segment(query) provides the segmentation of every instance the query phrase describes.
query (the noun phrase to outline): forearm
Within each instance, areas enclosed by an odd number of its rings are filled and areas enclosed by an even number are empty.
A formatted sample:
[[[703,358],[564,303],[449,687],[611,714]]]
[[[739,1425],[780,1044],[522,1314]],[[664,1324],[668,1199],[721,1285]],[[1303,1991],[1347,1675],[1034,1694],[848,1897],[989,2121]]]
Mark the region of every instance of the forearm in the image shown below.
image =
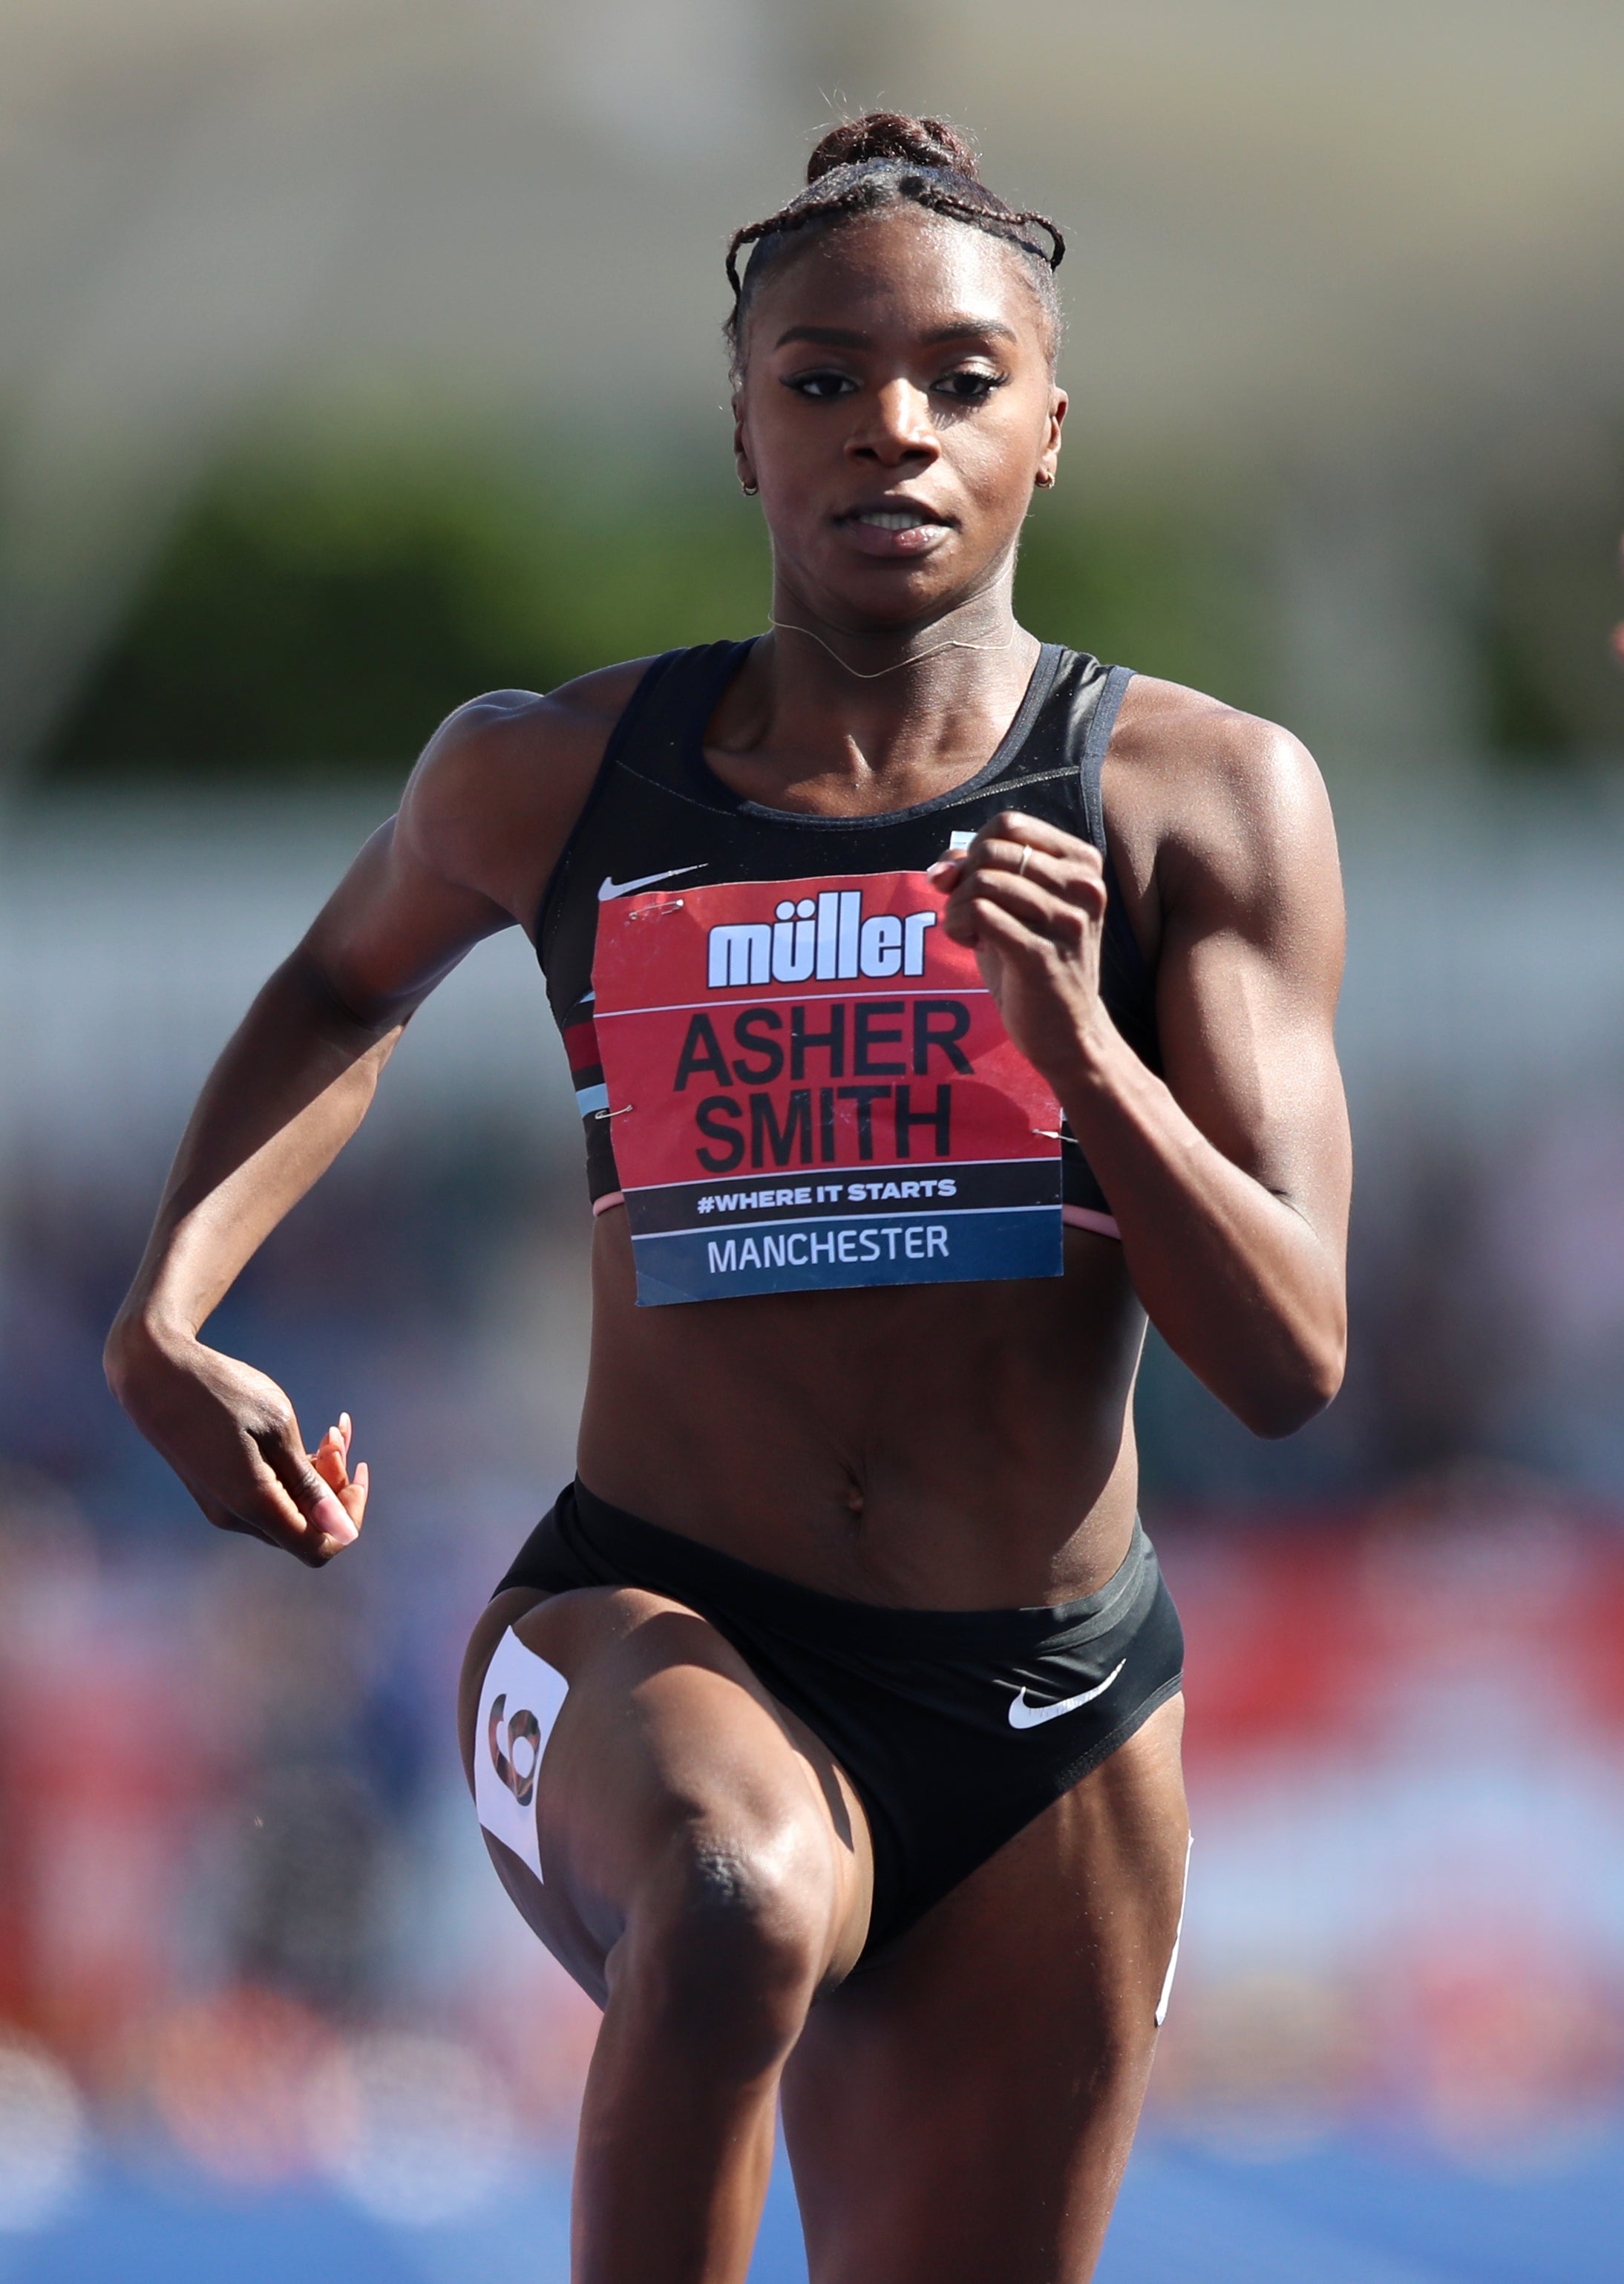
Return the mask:
[[[1134,1283],[1153,1324],[1197,1376],[1251,1428],[1266,1436],[1289,1434],[1325,1406],[1339,1386],[1345,1353],[1346,1318],[1340,1254],[1293,1205],[1230,1161],[1202,1132],[1172,1094],[1102,1015],[1055,1083],[1067,1117],[1112,1207]]]
[[[266,984],[209,1076],[179,1148],[142,1263],[114,1329],[113,1348],[146,1334],[195,1334],[259,1246],[328,1167],[360,1124],[403,1022],[395,1013],[371,1021],[343,1006],[309,959],[297,953]]]

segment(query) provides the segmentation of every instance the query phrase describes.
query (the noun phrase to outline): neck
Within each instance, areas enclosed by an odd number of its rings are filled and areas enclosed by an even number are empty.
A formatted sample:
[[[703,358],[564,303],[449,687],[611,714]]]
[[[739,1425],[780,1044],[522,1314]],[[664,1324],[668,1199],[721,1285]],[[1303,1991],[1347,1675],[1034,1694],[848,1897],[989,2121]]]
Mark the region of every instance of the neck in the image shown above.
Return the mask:
[[[774,631],[815,645],[847,681],[860,682],[912,676],[925,664],[955,652],[989,654],[1014,648],[1020,634],[1012,608],[1011,580],[1007,572],[985,590],[925,619],[896,626],[877,628],[826,614],[816,603],[785,582],[776,581],[770,624]]]
[[[1016,634],[1012,631],[999,642],[978,642],[961,637],[946,637],[937,645],[921,650],[910,647],[905,655],[877,668],[865,669],[852,664],[837,645],[809,628],[775,619],[769,622],[773,631],[802,636],[820,645],[851,678],[861,681],[879,681],[893,673],[904,671],[951,650],[988,652],[1009,650],[1014,646]]]
[[[1014,564],[1009,562],[984,589],[925,617],[895,626],[874,626],[835,614],[784,577],[773,581],[772,630],[758,649],[777,714],[791,708],[804,719],[849,728],[866,752],[891,743],[898,733],[923,729],[933,719],[1001,708],[1011,687],[1022,691],[1033,669],[1033,641],[1014,618]]]
[[[925,791],[921,775],[961,774],[967,759],[991,753],[1009,724],[1030,678],[1038,645],[1014,619],[1009,575],[985,590],[925,619],[889,628],[858,624],[832,615],[786,580],[776,581],[771,626],[713,722],[709,745],[748,773],[763,772],[761,797],[776,800],[799,786],[810,805],[902,806]]]

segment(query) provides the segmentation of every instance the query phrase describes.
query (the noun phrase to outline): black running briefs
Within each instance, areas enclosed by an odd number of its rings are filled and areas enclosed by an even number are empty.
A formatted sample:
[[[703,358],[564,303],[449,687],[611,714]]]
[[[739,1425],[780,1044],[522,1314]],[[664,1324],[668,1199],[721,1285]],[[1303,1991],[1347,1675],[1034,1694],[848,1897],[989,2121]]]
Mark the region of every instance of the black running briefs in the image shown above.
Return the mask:
[[[864,1958],[882,1950],[1131,1734],[1181,1686],[1183,1631],[1150,1541],[1138,1523],[1122,1567],[1096,1594],[1061,1606],[972,1612],[919,1610],[859,1603],[803,1587],[613,1507],[576,1482],[531,1535],[499,1587],[560,1592],[586,1585],[636,1585],[692,1607],[740,1653],[769,1693],[820,1738],[851,1779],[870,1821],[876,1865],[873,1910]]]

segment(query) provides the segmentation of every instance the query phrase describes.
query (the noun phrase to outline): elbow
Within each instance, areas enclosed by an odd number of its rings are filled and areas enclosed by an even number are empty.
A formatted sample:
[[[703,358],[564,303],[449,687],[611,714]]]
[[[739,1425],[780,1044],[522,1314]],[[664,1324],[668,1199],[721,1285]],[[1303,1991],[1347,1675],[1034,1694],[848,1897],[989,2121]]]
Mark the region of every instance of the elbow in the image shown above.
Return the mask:
[[[1265,1382],[1248,1388],[1243,1399],[1230,1406],[1250,1432],[1264,1440],[1282,1440],[1300,1431],[1330,1405],[1340,1388],[1346,1369],[1346,1326],[1338,1326],[1319,1341],[1300,1343],[1292,1356],[1282,1360]]]

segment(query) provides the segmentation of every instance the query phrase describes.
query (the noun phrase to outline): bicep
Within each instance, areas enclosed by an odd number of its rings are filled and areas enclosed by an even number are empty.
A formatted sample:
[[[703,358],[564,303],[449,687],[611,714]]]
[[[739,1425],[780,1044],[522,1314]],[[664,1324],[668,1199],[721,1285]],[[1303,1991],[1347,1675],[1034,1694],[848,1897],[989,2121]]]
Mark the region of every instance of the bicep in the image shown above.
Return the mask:
[[[1334,1041],[1334,1018],[1342,968],[1343,911],[1334,834],[1316,774],[1310,785],[1275,786],[1276,797],[1242,812],[1241,831],[1215,835],[1208,847],[1184,853],[1177,897],[1169,906],[1158,972],[1158,1010],[1166,1081],[1193,1123],[1225,1157],[1304,1215],[1322,1237],[1342,1244],[1351,1170],[1346,1109]]]
[[[411,835],[397,817],[379,829],[364,845],[306,935],[300,953],[346,1008],[364,1021],[381,1024],[404,1020],[474,943],[513,923],[513,916],[478,888],[448,875],[413,847]]]

